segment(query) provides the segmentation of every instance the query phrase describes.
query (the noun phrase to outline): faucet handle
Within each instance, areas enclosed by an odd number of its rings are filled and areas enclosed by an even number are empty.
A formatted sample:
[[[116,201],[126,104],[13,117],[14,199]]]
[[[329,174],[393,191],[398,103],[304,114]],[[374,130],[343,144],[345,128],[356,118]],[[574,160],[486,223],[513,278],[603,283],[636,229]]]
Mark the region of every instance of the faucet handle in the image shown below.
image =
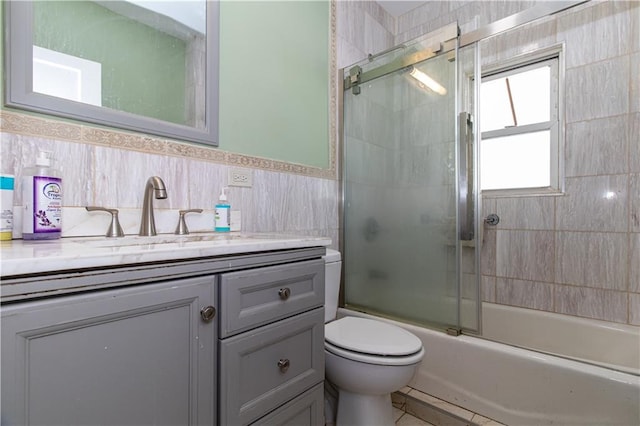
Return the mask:
[[[185,217],[186,213],[202,213],[203,209],[188,209],[186,210],[179,210],[179,219],[177,227],[174,233],[177,235],[185,235],[190,234],[186,224]]]
[[[118,215],[118,209],[110,209],[101,207],[93,206],[86,206],[86,211],[104,211],[112,214],[111,223],[105,235],[110,238],[119,237],[123,237],[124,233],[119,222]]]

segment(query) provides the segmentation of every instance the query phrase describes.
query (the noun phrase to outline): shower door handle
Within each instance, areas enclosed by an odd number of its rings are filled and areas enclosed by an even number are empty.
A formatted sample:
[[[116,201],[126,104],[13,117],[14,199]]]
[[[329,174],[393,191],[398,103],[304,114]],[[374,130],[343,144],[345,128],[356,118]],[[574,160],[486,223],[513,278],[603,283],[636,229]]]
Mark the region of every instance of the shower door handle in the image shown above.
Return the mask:
[[[473,192],[473,179],[468,179],[472,176],[471,169],[473,163],[469,160],[472,158],[473,136],[473,120],[471,114],[467,112],[461,112],[458,117],[459,143],[458,185],[459,187],[458,208],[460,224],[459,229],[459,239],[465,241],[470,241],[474,239],[474,231],[472,198]]]

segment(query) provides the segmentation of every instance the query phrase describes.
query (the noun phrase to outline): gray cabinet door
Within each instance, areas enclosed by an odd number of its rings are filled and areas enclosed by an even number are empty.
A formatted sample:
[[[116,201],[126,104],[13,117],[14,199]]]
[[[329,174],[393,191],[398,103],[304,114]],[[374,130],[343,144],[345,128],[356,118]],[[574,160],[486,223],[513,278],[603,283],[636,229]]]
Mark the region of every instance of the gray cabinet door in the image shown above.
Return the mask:
[[[323,308],[317,309],[220,341],[220,424],[225,426],[234,425],[246,425],[256,420],[310,388],[324,380],[324,337]]]
[[[201,317],[201,308],[215,305],[215,276],[209,276],[109,291],[104,291],[3,306],[1,314],[2,424],[55,425],[213,425],[215,420],[216,319],[206,323]]]
[[[273,412],[253,423],[251,426],[320,426],[324,425],[324,387],[322,382]]]

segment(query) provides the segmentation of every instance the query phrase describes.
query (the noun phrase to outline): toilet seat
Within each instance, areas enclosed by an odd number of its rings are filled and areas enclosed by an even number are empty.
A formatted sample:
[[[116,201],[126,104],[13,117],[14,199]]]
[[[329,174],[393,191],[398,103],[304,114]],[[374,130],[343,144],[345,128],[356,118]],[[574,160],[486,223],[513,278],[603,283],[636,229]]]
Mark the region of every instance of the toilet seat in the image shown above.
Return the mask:
[[[408,365],[420,362],[424,353],[421,340],[411,333],[399,327],[385,322],[356,317],[345,317],[325,325],[325,349],[339,356],[357,361],[380,365]]]
[[[384,366],[406,366],[419,363],[422,359],[424,355],[424,350],[422,347],[417,353],[407,356],[383,356],[366,354],[347,350],[337,347],[325,341],[325,350],[337,356],[354,361],[370,364]]]

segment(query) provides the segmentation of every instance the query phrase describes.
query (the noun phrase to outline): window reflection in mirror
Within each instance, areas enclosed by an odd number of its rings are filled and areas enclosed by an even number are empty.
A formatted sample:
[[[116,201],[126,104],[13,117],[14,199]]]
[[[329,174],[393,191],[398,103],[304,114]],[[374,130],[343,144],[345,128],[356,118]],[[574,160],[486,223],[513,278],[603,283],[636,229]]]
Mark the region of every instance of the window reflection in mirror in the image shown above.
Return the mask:
[[[46,61],[47,71],[38,72],[34,62],[34,90],[82,102],[96,103],[81,97],[84,93],[97,90],[102,86],[100,106],[180,124],[191,125],[202,128],[203,99],[195,96],[197,89],[203,90],[204,77],[205,1],[137,2],[115,1],[34,1],[34,61],[44,62],[37,56],[38,48],[60,53],[59,62]],[[97,64],[102,70],[101,81],[88,75],[97,67],[84,68],[68,62],[64,58]],[[45,83],[47,75],[52,75],[55,69],[57,77],[50,85]],[[74,89],[61,93],[60,87]]]
[[[217,146],[218,58],[218,2],[211,0],[123,0],[31,1],[13,0],[5,2],[5,21],[9,30],[5,39],[7,56],[5,105],[163,136],[204,143]]]

